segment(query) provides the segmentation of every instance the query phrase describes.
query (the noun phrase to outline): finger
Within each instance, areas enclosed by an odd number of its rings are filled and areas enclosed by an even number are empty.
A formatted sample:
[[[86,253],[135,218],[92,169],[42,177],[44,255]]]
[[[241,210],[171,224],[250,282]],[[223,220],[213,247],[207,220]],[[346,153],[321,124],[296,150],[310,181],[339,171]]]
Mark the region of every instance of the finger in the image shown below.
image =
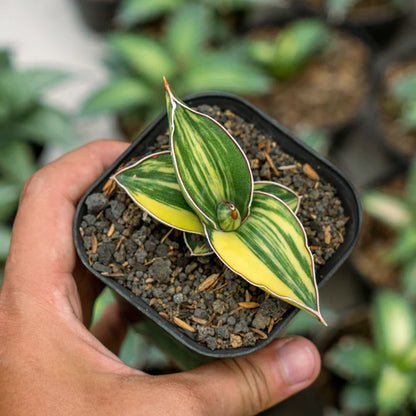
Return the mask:
[[[318,375],[320,368],[320,356],[315,346],[309,341],[300,337],[290,337],[277,340],[270,345],[255,353],[234,359],[220,360],[186,373],[176,376],[183,379],[184,384],[192,386],[193,394],[201,403],[206,414],[243,415],[254,415],[274,405],[310,385]]]
[[[14,282],[21,286],[37,284],[45,284],[49,287],[63,276],[71,273],[75,265],[75,252],[72,235],[72,223],[77,201],[91,184],[114,160],[129,144],[113,141],[96,141],[71,152],[41,169],[30,178],[24,188],[14,226],[10,251],[6,267],[6,275],[12,273]]]
[[[91,333],[106,347],[115,354],[117,355],[124,340],[127,333],[128,327],[127,321],[122,318],[118,302],[114,302],[106,307],[100,319],[95,323],[91,329]]]

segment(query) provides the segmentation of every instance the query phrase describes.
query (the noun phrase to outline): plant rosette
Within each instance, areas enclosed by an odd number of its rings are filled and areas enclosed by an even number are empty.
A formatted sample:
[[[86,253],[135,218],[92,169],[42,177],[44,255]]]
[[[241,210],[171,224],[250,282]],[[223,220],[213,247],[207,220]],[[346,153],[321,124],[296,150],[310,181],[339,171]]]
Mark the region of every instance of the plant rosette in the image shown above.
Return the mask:
[[[332,29],[319,19],[301,19],[277,28],[257,30],[251,32],[249,46],[252,59],[263,66],[274,79],[274,84],[267,94],[250,97],[252,102],[279,122],[297,134],[312,131],[325,131],[334,138],[352,127],[357,121],[368,90],[369,69],[371,52],[367,45],[357,37],[345,31]]]
[[[329,278],[350,253],[359,233],[361,218],[360,207],[354,190],[337,170],[283,130],[272,120],[243,100],[228,94],[209,94],[196,96],[183,102],[176,98],[166,84],[169,124],[165,115],[158,118],[111,167],[96,182],[79,203],[74,223],[75,242],[81,260],[93,273],[140,311],[192,351],[211,357],[237,356],[253,351],[267,344],[283,329],[299,308],[306,310],[320,320],[318,285]],[[296,175],[295,182],[306,182],[317,198],[322,185],[322,211],[332,210],[334,218],[327,223],[304,228],[295,212],[308,206],[308,194],[301,195],[305,202],[298,207],[301,196],[284,184],[257,180],[265,165],[274,169],[279,176],[292,169],[302,173],[304,180]],[[261,169],[257,158],[247,157],[235,137],[255,127],[250,124],[242,125],[244,119],[254,122],[259,132],[259,145],[264,161]],[[272,150],[293,164],[277,167],[268,152]],[[307,245],[307,231],[317,241],[322,238],[322,247]],[[229,118],[223,124],[233,130],[235,138],[212,116]],[[274,140],[288,153],[296,155],[297,163],[286,153],[280,152]],[[97,264],[98,254],[107,256],[106,264]],[[134,226],[129,230],[122,226],[126,221]],[[170,140],[164,135],[168,126],[170,131]],[[167,308],[169,302],[175,305],[173,309]],[[208,334],[204,344],[200,338]],[[120,255],[121,246],[126,253]],[[127,256],[129,249],[134,255]]]
[[[379,137],[383,144],[394,157],[400,162],[407,164],[410,160],[416,156],[416,44],[404,50],[395,57],[382,72],[379,76],[378,89],[378,93],[373,100],[379,123]]]

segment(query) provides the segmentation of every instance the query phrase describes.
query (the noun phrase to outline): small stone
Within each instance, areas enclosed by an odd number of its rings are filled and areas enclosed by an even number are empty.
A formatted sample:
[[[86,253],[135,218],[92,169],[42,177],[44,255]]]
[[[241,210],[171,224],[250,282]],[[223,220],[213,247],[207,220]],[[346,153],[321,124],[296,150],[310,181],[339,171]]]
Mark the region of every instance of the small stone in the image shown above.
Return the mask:
[[[214,300],[214,294],[210,292],[207,292],[203,294],[203,296],[206,302],[209,303],[213,302]]]
[[[111,273],[111,268],[107,266],[97,262],[93,264],[93,268],[99,272],[102,273],[106,272],[107,273]]]
[[[208,326],[206,327],[202,326],[198,326],[198,339],[201,341],[203,341],[207,339],[207,337],[213,336],[215,335],[215,331],[214,328]]]
[[[179,304],[183,303],[184,299],[184,295],[181,293],[177,293],[173,295],[173,301],[178,304]]]
[[[205,341],[208,348],[212,350],[216,350],[217,348],[217,341],[215,337],[207,337]]]
[[[194,310],[194,315],[196,318],[205,319],[207,318],[207,312],[204,310],[200,308],[198,308]]]
[[[135,257],[138,263],[143,264],[144,264],[146,260],[147,252],[145,250],[141,250],[136,253]]]
[[[140,279],[141,278],[143,277],[144,273],[141,271],[136,271],[135,276],[136,274],[136,277]]]
[[[259,311],[262,315],[271,317],[275,320],[279,318],[281,316],[282,312],[281,310],[280,312],[278,307],[273,299],[269,298],[270,299],[265,299],[261,304],[259,308]]]
[[[165,244],[159,244],[161,245],[157,246],[155,253],[157,257],[163,257],[167,256],[168,252],[168,246]]]
[[[259,329],[264,329],[268,326],[270,319],[268,316],[264,316],[260,311],[258,312],[257,312],[253,320],[252,324],[254,328]]]
[[[243,346],[247,347],[252,346],[253,346],[256,344],[256,340],[255,336],[253,332],[248,332],[243,338]]]
[[[230,334],[230,342],[232,347],[234,348],[238,348],[242,346],[243,345],[242,338],[238,335]]]
[[[143,225],[140,229],[136,231],[132,234],[131,238],[136,244],[140,246],[141,245],[145,242],[146,238],[150,235],[151,231],[149,227]]]
[[[119,219],[122,215],[126,207],[125,208],[125,204],[124,204],[118,200],[114,200],[110,202],[110,205],[112,213],[114,219]]]
[[[87,197],[86,201],[85,202],[87,206],[89,213],[93,214],[97,214],[101,211],[106,207],[108,203],[108,199],[107,198],[104,194],[100,193],[94,193]]]
[[[153,288],[152,295],[153,293],[153,296],[159,299],[163,298],[164,293],[163,289],[159,288],[161,287],[155,287],[157,288]]]
[[[106,265],[110,262],[116,246],[112,243],[103,243],[97,248],[97,252],[98,256],[100,262]]]
[[[186,273],[182,272],[180,273],[179,273],[178,277],[181,282],[185,281],[187,278],[187,277]]]
[[[152,240],[147,240],[144,245],[146,251],[150,252],[154,252],[157,246],[156,242]]]
[[[214,301],[212,306],[214,311],[220,315],[224,314],[228,309],[228,304],[225,302],[221,300],[218,299]]]
[[[84,216],[83,219],[88,225],[93,225],[96,221],[96,216],[94,215],[88,214]]]
[[[236,320],[233,316],[229,316],[227,319],[227,323],[231,326],[234,326],[236,324]]]
[[[156,259],[153,263],[149,269],[149,273],[152,277],[160,282],[168,282],[170,278],[171,270],[170,268],[171,264],[170,260],[158,259]]]
[[[260,171],[260,176],[265,179],[270,180],[271,178],[271,170],[269,165],[266,161],[266,163],[264,163]]]
[[[190,264],[186,266],[185,271],[186,274],[190,274],[191,273],[198,267],[198,263],[194,262],[190,263]]]
[[[248,325],[246,321],[247,320],[241,320],[235,325],[234,330],[234,332],[235,334],[240,333],[247,333],[249,330]]]
[[[225,326],[221,325],[223,326],[218,327],[216,330],[217,335],[222,339],[229,339],[230,335],[229,329]]]
[[[84,235],[83,239],[83,243],[84,247],[86,250],[90,250],[92,246],[92,238],[93,237]]]
[[[190,286],[189,285],[185,285],[183,288],[182,292],[185,296],[189,294],[191,289],[190,290]]]
[[[125,247],[121,248],[113,254],[114,259],[117,263],[121,264],[124,263],[126,256],[126,254],[124,248]]]

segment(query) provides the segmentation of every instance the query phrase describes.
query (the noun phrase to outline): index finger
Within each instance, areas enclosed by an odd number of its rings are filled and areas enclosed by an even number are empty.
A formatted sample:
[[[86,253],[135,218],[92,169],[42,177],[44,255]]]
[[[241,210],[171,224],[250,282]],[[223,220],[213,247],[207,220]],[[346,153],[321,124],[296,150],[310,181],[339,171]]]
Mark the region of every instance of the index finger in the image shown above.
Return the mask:
[[[72,223],[77,202],[91,184],[115,159],[128,145],[128,143],[106,140],[100,140],[88,144],[63,156],[54,162],[42,168],[29,179],[23,190],[13,230],[10,251],[6,266],[6,280],[13,276],[13,280],[19,285],[52,285],[62,274],[71,274],[75,266],[76,258],[72,235]]]

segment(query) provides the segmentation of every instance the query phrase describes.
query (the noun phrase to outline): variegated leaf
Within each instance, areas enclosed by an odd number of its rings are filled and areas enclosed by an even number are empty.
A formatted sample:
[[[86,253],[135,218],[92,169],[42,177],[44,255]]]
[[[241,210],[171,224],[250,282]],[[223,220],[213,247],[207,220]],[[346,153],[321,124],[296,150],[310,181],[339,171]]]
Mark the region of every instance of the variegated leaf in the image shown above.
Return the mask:
[[[190,251],[192,256],[205,256],[210,255],[214,253],[210,246],[208,241],[205,236],[199,235],[198,234],[184,233],[184,240],[186,245]]]
[[[168,84],[165,79],[165,86],[167,93],[167,104],[169,120],[170,144],[174,166],[185,197],[203,221],[215,229],[221,229],[217,217],[217,205],[223,201],[232,204],[238,211],[242,220],[248,216],[253,192],[253,181],[248,160],[234,138],[218,123],[213,119],[188,107],[174,96]]]
[[[289,206],[289,208],[296,213],[298,211],[300,203],[300,199],[299,195],[289,188],[281,184],[275,182],[267,181],[255,181],[254,184],[254,191],[260,191],[274,196],[280,199]]]
[[[114,179],[139,206],[157,220],[174,228],[187,232],[203,234],[203,228],[201,222],[184,198],[180,189],[173,166],[170,152],[166,151],[150,155],[127,167],[121,170],[114,175]]]
[[[223,232],[205,225],[205,232],[211,246],[218,256],[229,268],[252,284],[265,290],[273,295],[310,313],[325,324],[319,308],[319,298],[312,255],[308,247],[305,231],[297,218],[291,210],[277,198],[268,194],[256,191],[253,198],[250,215],[237,231],[231,232]]]

